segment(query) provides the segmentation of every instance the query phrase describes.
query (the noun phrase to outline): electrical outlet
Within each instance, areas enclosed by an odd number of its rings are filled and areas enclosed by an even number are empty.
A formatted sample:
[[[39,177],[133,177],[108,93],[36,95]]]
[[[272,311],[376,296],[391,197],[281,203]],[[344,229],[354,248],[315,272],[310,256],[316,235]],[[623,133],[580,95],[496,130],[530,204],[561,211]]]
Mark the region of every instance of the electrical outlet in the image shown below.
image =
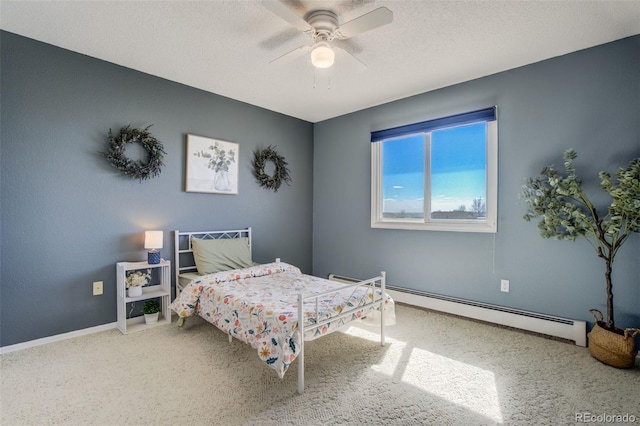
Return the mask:
[[[95,281],[97,282],[93,282],[93,294],[94,296],[103,294],[103,281]]]
[[[510,286],[509,280],[503,279],[502,279],[500,283],[501,284],[501,288],[500,288],[502,292],[509,292],[509,284]]]

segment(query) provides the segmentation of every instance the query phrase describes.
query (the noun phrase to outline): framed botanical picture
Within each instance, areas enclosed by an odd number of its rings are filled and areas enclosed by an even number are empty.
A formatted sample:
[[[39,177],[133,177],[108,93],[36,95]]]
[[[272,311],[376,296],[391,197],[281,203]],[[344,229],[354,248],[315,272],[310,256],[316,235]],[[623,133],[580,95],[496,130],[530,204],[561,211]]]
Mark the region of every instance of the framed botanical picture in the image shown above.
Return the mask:
[[[186,191],[224,194],[238,194],[238,177],[239,145],[236,143],[189,134],[187,138],[186,161]]]

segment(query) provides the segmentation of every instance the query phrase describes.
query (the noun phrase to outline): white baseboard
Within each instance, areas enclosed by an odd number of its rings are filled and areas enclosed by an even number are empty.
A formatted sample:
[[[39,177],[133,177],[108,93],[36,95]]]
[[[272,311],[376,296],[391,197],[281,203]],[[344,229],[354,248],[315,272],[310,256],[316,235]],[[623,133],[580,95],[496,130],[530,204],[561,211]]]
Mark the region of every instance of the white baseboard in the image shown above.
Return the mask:
[[[478,302],[411,290],[386,285],[386,291],[395,301],[434,310],[493,323],[566,339],[574,341],[578,346],[587,347],[586,335],[586,322],[542,314]]]
[[[32,347],[40,346],[45,344],[68,339],[99,332],[116,328],[118,323],[114,322],[111,323],[70,332],[29,341],[8,346],[0,347],[0,354],[3,354],[20,350]]]

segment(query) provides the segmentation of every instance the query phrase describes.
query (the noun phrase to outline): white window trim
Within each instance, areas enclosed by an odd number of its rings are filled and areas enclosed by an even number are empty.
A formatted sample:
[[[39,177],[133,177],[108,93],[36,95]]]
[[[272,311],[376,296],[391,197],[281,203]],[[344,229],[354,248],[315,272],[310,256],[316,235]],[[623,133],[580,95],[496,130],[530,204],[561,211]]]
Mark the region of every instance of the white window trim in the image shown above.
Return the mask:
[[[486,161],[487,167],[486,186],[486,198],[487,215],[485,220],[448,219],[444,220],[430,219],[427,208],[430,202],[425,200],[425,220],[405,219],[386,219],[382,218],[383,202],[382,173],[382,141],[371,143],[371,227],[387,229],[424,230],[462,232],[497,233],[497,220],[498,198],[497,190],[498,184],[498,152],[497,120],[487,122],[487,140]],[[425,175],[430,177],[430,170],[425,170]]]

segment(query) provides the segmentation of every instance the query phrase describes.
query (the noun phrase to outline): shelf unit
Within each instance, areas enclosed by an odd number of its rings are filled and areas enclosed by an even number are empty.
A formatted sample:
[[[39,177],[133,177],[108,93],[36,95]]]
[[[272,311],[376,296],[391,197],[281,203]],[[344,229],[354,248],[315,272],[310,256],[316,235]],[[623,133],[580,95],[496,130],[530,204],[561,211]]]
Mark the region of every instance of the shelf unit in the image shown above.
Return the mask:
[[[171,312],[169,308],[171,294],[170,261],[162,260],[159,264],[150,264],[146,262],[118,262],[116,265],[117,289],[117,327],[124,334],[140,331],[158,325],[171,323]],[[126,273],[130,271],[150,269],[155,269],[159,267],[159,284],[143,286],[143,295],[132,297],[127,296],[125,283]],[[127,305],[130,303],[143,301],[155,298],[160,298],[161,311],[157,323],[147,325],[144,321],[144,315],[132,318],[127,318]]]

